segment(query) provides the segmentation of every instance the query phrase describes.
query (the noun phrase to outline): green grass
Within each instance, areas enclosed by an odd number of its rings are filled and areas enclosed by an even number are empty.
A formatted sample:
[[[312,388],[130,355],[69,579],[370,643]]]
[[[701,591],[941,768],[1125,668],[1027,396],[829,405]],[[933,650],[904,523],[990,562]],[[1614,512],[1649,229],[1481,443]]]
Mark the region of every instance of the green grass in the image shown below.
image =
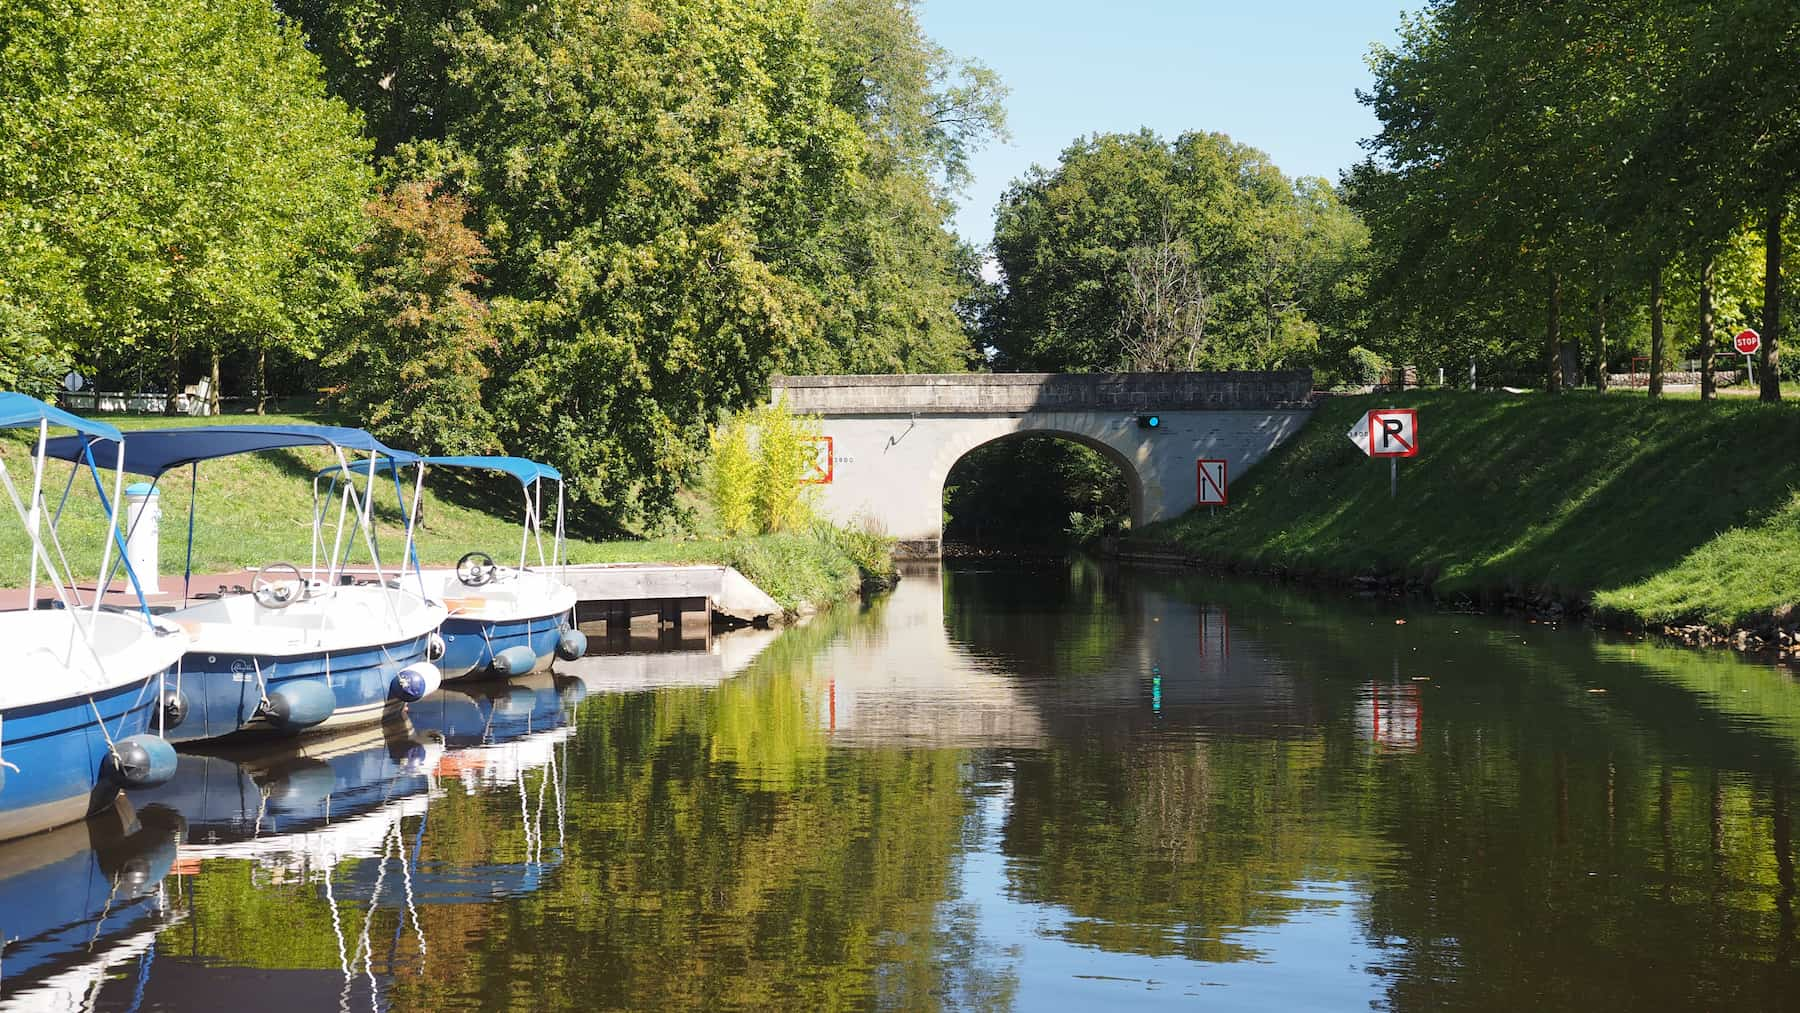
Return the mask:
[[[200,464],[192,571],[196,574],[226,573],[281,560],[305,567],[311,559],[312,473],[336,460],[327,448],[307,448],[225,458]],[[791,612],[807,605],[822,606],[854,593],[864,578],[884,576],[846,533],[823,527],[812,533],[726,540],[601,541],[570,537],[567,548],[572,562],[720,563],[736,567]],[[504,564],[518,560],[523,512],[520,485],[508,477],[441,470],[428,476],[418,548],[425,565],[450,565],[467,550],[480,549]],[[92,480],[83,469],[77,476],[58,532],[77,579],[93,579],[98,568],[105,523]],[[159,544],[165,589],[180,579],[186,548],[191,476],[186,469],[167,474],[160,485],[163,519]],[[30,545],[8,502],[0,516],[0,587],[20,587],[26,582]],[[377,498],[378,538],[384,560],[399,558],[404,541],[403,526],[390,477]],[[16,485],[30,482],[29,444],[17,438],[0,441],[0,457]],[[199,425],[215,420],[111,415],[106,419],[124,429]],[[70,474],[69,466],[49,463],[44,496],[54,510]],[[332,422],[319,416],[273,415],[216,420],[283,424]],[[605,528],[576,504],[570,508],[567,529],[593,531]],[[367,563],[368,551],[358,548],[351,564]],[[537,561],[535,544],[527,562]]]
[[[1701,403],[1573,393],[1559,398],[1442,392],[1329,399],[1297,438],[1232,485],[1232,507],[1212,513],[1203,510],[1143,530],[1137,540],[1171,545],[1220,563],[1339,576],[1369,573],[1425,579],[1441,595],[1536,591],[1592,600],[1597,607],[1647,623],[1696,619],[1719,625],[1750,623],[1800,599],[1800,462],[1788,450],[1800,445],[1800,409],[1747,401]],[[1399,498],[1390,500],[1388,463],[1366,459],[1343,435],[1365,410],[1391,405],[1419,409],[1421,455],[1400,463]]]

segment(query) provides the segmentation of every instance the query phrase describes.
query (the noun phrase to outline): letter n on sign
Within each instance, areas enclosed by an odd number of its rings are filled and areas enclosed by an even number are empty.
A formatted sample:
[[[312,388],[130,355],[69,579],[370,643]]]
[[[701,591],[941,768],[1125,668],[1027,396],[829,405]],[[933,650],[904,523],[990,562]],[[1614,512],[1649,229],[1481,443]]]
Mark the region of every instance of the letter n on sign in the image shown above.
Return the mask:
[[[1227,461],[1219,459],[1199,459],[1197,463],[1197,505],[1204,506],[1227,505]]]

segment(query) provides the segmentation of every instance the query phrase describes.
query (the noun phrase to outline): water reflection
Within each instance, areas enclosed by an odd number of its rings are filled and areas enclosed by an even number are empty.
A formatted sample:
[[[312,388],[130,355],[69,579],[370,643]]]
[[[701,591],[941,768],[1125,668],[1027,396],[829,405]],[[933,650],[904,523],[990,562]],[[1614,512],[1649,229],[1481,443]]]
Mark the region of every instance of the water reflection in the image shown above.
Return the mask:
[[[0,849],[1,989],[7,1002],[69,1001],[95,1008],[240,1007],[249,989],[265,1009],[1062,1007],[1194,1003],[1227,1008],[1779,1007],[1795,985],[1792,798],[1800,752],[1800,690],[1785,672],[1738,659],[1385,603],[1302,596],[1264,585],[1082,565],[916,572],[888,599],[830,613],[797,630],[662,659],[593,659],[525,681],[450,687],[412,707],[405,725],[273,754],[184,756],[176,780],[140,794],[114,834],[83,827]],[[66,906],[55,911],[26,900],[54,893]]]
[[[182,830],[179,819],[142,818],[122,799],[87,822],[0,845],[0,986],[5,996],[0,1008],[80,1008],[110,969],[138,960],[153,948],[157,931],[175,919],[161,884],[173,865]]]

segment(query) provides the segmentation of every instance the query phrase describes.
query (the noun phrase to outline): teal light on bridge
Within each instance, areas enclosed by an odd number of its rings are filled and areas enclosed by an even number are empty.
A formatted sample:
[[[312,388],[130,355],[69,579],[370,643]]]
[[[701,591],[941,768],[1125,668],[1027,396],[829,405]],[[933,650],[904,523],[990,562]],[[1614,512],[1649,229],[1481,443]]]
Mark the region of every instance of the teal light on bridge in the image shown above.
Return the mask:
[[[1139,428],[1146,429],[1157,429],[1161,427],[1162,421],[1159,415],[1143,415],[1137,416],[1137,424]]]

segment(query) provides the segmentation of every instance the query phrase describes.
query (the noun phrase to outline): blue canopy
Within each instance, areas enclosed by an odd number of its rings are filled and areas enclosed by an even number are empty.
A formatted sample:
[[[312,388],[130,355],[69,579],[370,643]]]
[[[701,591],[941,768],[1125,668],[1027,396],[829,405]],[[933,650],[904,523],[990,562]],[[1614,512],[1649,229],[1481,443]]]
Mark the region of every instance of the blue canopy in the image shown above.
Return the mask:
[[[46,419],[50,424],[105,439],[117,444],[121,439],[121,432],[111,425],[82,418],[24,394],[13,392],[0,392],[0,428],[16,428],[26,426],[35,426]]]
[[[122,434],[129,444],[126,454],[125,471],[157,478],[170,470],[200,461],[253,452],[304,446],[327,446],[369,453],[411,462],[418,456],[389,448],[367,432],[357,428],[302,425],[232,425],[138,430]],[[65,437],[48,441],[47,452],[50,456],[73,461],[81,459],[85,440]],[[96,463],[105,468],[114,466],[118,444],[95,448]]]
[[[446,456],[420,457],[413,455],[390,455],[391,459],[378,462],[377,471],[385,471],[397,465],[406,466],[421,462],[429,466],[456,467],[497,471],[508,474],[526,486],[541,478],[560,482],[563,476],[555,467],[522,458],[507,456]],[[320,470],[319,476],[323,477],[336,472],[337,467]],[[361,468],[367,468],[364,461]]]

